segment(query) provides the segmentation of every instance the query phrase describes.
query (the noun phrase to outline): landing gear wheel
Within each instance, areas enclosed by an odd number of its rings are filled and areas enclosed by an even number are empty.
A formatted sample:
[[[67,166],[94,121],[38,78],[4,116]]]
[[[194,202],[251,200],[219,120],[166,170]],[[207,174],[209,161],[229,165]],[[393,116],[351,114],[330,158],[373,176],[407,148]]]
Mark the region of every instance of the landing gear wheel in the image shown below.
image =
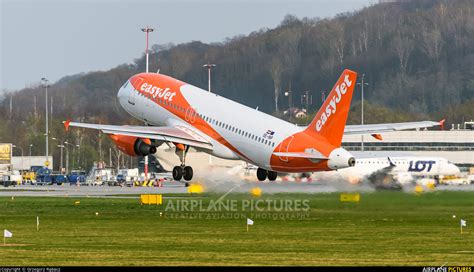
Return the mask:
[[[192,167],[188,166],[185,166],[183,170],[183,176],[186,181],[188,181],[192,179],[193,175],[193,171]]]
[[[189,182],[185,182],[185,187],[189,187],[190,185],[190,183]]]
[[[267,175],[269,180],[271,181],[275,181],[277,177],[277,172],[272,171],[268,171],[268,174]]]
[[[173,168],[172,175],[174,180],[179,181],[180,181],[183,176],[183,168],[180,166],[176,166]]]
[[[260,181],[264,181],[267,177],[267,170],[261,169],[263,168],[258,168],[257,171],[257,179]]]

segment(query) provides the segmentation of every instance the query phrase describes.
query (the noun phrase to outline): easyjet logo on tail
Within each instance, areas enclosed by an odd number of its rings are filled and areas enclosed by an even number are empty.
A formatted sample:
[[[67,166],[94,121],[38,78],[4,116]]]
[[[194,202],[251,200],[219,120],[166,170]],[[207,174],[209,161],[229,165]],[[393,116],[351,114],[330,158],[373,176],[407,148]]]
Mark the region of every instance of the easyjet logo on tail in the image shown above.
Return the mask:
[[[343,82],[335,87],[335,89],[336,93],[330,98],[329,103],[326,107],[325,111],[323,111],[319,119],[316,123],[315,128],[316,126],[316,131],[320,131],[324,126],[329,119],[331,115],[335,114],[337,110],[337,106],[342,99],[342,97],[346,94],[347,90],[347,88],[352,86],[353,82],[349,79],[349,75],[347,74],[346,74]]]
[[[167,88],[163,89],[148,83],[143,83],[140,88],[140,90],[146,93],[148,93],[154,98],[158,97],[171,102],[173,98],[176,94],[176,92],[171,92],[169,88]]]

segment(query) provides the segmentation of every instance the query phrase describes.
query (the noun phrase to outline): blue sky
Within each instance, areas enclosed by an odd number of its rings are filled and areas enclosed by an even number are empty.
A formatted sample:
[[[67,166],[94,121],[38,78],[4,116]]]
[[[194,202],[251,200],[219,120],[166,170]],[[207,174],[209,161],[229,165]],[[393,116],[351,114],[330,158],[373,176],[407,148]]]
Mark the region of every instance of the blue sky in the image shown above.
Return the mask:
[[[275,1],[265,0],[249,1],[235,0],[207,1],[120,0],[45,1],[23,0],[0,0],[1,22],[1,55],[0,90],[14,90],[37,84],[42,76],[53,82],[64,76],[84,72],[106,70],[124,63],[130,63],[144,52],[146,38],[139,28],[149,25],[157,29],[150,36],[150,44],[180,43],[198,40],[205,42],[219,42],[228,37],[244,34],[266,27],[271,28],[276,27],[287,13],[301,17],[331,17],[339,13],[357,10],[373,3],[375,0],[351,0]]]

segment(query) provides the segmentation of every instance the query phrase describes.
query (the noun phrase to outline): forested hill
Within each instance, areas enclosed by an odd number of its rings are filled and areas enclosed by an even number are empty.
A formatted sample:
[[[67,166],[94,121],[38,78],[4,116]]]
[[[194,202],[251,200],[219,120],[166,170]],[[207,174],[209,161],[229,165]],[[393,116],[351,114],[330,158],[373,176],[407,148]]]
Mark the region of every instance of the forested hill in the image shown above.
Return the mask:
[[[320,107],[321,101],[321,92],[329,90],[344,68],[348,68],[364,74],[368,85],[365,90],[365,96],[372,106],[381,110],[367,116],[367,122],[396,121],[410,119],[436,119],[446,117],[448,124],[474,118],[474,0],[422,0],[399,3],[377,4],[352,13],[345,13],[330,19],[285,17],[276,29],[260,29],[246,36],[233,37],[219,43],[205,44],[198,41],[176,45],[155,45],[150,56],[150,70],[170,75],[205,89],[207,85],[207,71],[201,66],[209,62],[218,65],[213,71],[213,90],[221,95],[272,114],[277,114],[288,107],[288,98],[282,95],[291,86],[295,106],[300,106],[300,96],[307,90],[313,95],[312,111]],[[66,77],[51,86],[50,91],[54,101],[53,118],[58,119],[71,118],[84,121],[120,124],[133,122],[116,102],[116,92],[129,76],[145,69],[144,55],[129,64],[123,64],[108,71],[94,72]],[[15,132],[38,125],[38,129],[27,133],[40,137],[44,106],[44,91],[38,87],[25,89],[12,93],[13,110],[10,116],[10,100],[8,94],[2,101],[0,136],[6,140],[12,139]],[[353,111],[357,113],[361,91],[357,89],[353,104]],[[358,114],[350,114],[350,122],[358,122]]]

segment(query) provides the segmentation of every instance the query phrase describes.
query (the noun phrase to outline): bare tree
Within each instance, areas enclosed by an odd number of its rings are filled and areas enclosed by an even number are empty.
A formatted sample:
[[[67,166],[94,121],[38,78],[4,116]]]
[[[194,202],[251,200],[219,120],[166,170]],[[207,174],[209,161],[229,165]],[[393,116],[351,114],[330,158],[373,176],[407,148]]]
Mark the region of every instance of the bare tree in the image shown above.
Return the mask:
[[[119,169],[123,167],[123,163],[120,162],[123,162],[123,158],[124,154],[117,148],[113,148],[112,151],[113,156],[116,162],[116,163],[115,167],[116,165],[117,173]]]
[[[275,41],[276,48],[270,64],[270,70],[274,85],[274,93],[275,111],[279,112],[278,102],[284,75],[287,75],[288,78],[291,78],[300,62],[301,55],[299,51],[299,46],[302,34],[300,28],[296,27],[288,27],[280,32]]]
[[[281,61],[278,57],[273,57],[272,61],[271,62],[271,75],[273,80],[274,86],[274,95],[275,111],[279,110],[278,106],[278,102],[281,88],[281,82],[283,71],[283,65]]]
[[[332,36],[331,43],[335,50],[336,54],[337,57],[341,66],[343,65],[344,57],[345,37],[345,31],[344,24],[338,20],[338,21],[333,22],[331,26],[332,30]]]
[[[394,51],[398,58],[400,71],[402,75],[406,74],[409,58],[414,48],[414,42],[411,36],[400,26],[396,31],[395,35],[393,39],[392,47]]]
[[[437,29],[436,28],[430,30],[426,29],[422,32],[423,38],[422,48],[427,55],[436,62],[439,60],[440,55],[443,44],[443,41],[441,36],[441,32]]]

